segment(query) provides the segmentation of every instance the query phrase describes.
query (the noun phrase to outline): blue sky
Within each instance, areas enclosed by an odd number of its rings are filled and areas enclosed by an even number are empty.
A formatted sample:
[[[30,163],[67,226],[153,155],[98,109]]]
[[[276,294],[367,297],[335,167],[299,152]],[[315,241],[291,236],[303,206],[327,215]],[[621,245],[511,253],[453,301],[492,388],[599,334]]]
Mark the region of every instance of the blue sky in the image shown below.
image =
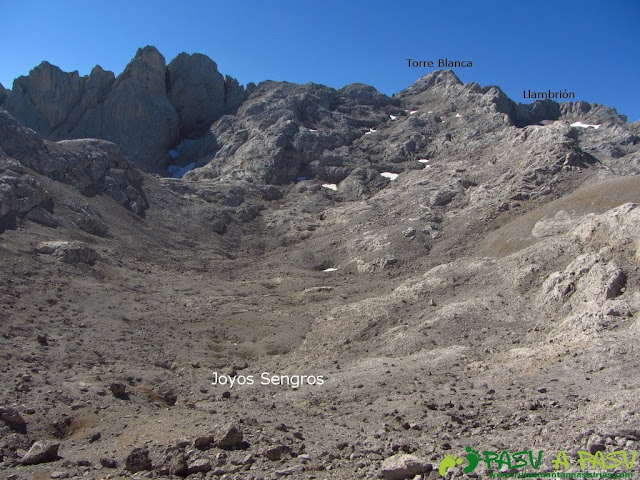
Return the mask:
[[[408,68],[406,59],[435,60],[442,58],[473,61],[473,68],[454,70],[464,82],[474,81],[482,85],[498,85],[515,101],[524,102],[522,91],[566,90],[575,92],[576,99],[613,106],[632,121],[640,120],[640,97],[637,93],[640,76],[640,3],[636,0],[583,1],[563,0],[521,1],[419,0],[375,1],[348,0],[302,1],[169,1],[113,0],[109,2],[73,1],[0,1],[3,23],[0,33],[0,83],[10,89],[13,79],[45,60],[67,71],[77,70],[84,76],[95,64],[119,74],[140,46],[155,45],[169,61],[182,51],[204,53],[216,61],[221,72],[235,77],[243,84],[269,79],[305,83],[313,81],[337,88],[353,82],[367,83],[387,94],[398,92],[432,69]]]

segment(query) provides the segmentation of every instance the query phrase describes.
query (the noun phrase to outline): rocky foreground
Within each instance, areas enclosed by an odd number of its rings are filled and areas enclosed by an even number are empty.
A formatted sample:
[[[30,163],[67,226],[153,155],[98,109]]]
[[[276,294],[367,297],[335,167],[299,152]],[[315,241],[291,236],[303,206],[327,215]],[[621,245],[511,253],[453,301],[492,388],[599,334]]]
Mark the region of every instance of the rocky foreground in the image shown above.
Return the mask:
[[[438,467],[450,465],[444,476],[486,478],[494,472],[640,472],[640,460],[629,462],[639,450],[640,334],[640,126],[607,107],[582,103],[517,105],[498,88],[461,83],[451,71],[432,72],[392,98],[362,84],[336,89],[269,81],[244,89],[203,56],[182,54],[167,65],[157,50],[147,46],[118,77],[97,68],[86,78],[43,63],[0,95],[0,477],[11,479],[82,478],[178,478],[263,479],[442,478]],[[484,452],[543,452],[537,466],[487,460]],[[193,168],[182,178],[165,178],[169,165]],[[469,474],[466,446],[479,451],[480,461]],[[584,452],[609,458],[608,462],[586,461]],[[627,463],[614,464],[615,452],[625,452]],[[552,463],[563,450],[567,463]]]

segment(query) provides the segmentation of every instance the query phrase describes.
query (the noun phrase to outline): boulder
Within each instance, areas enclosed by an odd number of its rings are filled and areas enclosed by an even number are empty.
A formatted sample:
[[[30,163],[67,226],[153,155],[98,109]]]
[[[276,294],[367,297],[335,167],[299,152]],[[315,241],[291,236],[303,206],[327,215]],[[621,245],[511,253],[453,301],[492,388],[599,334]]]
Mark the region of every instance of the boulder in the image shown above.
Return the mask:
[[[134,473],[148,470],[152,470],[153,466],[149,454],[149,450],[145,447],[138,447],[133,449],[127,457],[125,461],[125,468],[130,472]]]
[[[99,254],[93,249],[84,243],[79,241],[63,241],[59,240],[55,241],[42,242],[36,246],[36,252],[43,254],[49,254],[60,258],[62,262],[73,264],[81,263],[92,264],[99,259]]]
[[[383,463],[381,469],[381,476],[387,480],[403,480],[412,478],[420,474],[429,472],[433,469],[431,464],[413,455],[407,454],[398,454],[386,459]]]
[[[240,428],[234,424],[227,424],[214,427],[212,434],[215,439],[215,446],[222,449],[231,449],[243,447],[243,434]]]
[[[17,427],[24,426],[26,422],[25,421],[20,413],[16,408],[12,407],[0,407],[0,419],[11,427]]]
[[[22,464],[26,465],[30,465],[54,461],[57,460],[58,456],[59,443],[48,441],[37,441],[32,446],[22,459]]]
[[[9,160],[0,160],[0,221],[5,217],[25,214],[37,206],[49,204],[50,200],[50,196],[41,185],[33,176],[26,174],[26,170],[20,166],[17,162]]]

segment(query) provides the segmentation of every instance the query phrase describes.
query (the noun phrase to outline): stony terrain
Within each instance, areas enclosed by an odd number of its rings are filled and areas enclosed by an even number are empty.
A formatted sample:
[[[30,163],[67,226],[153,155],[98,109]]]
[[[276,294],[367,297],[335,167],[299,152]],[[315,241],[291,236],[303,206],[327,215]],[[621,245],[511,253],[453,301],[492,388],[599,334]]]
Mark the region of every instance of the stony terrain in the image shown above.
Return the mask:
[[[640,349],[640,126],[607,107],[582,103],[515,104],[498,88],[461,83],[451,71],[433,72],[391,98],[364,84],[340,88],[269,81],[243,88],[205,56],[182,54],[168,64],[153,47],[145,47],[118,78],[98,67],[86,78],[44,63],[0,93],[0,477],[10,479],[85,478],[175,478],[266,479],[441,478],[437,468],[446,453],[464,457],[466,447],[493,452],[544,451],[541,471],[553,472],[557,451],[566,450],[572,471],[580,471],[577,451],[638,452],[640,444]],[[482,461],[470,476],[454,465],[445,476],[485,478],[494,470]],[[182,178],[165,178],[168,164],[197,166]]]

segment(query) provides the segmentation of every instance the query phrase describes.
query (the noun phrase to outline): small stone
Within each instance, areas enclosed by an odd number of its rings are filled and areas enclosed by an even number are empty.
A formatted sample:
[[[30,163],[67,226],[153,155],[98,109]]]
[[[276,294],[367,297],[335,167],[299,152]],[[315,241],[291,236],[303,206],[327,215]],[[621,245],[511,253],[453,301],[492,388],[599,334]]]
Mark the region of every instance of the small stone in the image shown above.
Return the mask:
[[[283,476],[294,475],[292,474],[303,472],[306,468],[302,465],[294,465],[296,466],[292,466],[285,469],[276,471],[275,474],[278,477]]]
[[[165,385],[163,385],[156,390],[156,392],[163,400],[168,406],[173,406],[176,404],[178,396],[177,393],[173,387]]]
[[[172,456],[169,465],[169,474],[179,476],[184,476],[188,475],[188,468],[185,457],[184,452],[180,451],[182,452],[178,452]]]
[[[412,238],[414,237],[416,233],[416,229],[412,227],[409,228],[402,232],[405,237],[408,238]]]
[[[0,407],[0,419],[11,426],[21,426],[25,425],[25,421],[18,410],[13,407]]]
[[[53,479],[60,479],[69,478],[69,474],[65,472],[57,471],[55,471],[50,474],[50,478]]]
[[[122,383],[118,382],[113,382],[115,383],[111,383],[110,387],[109,387],[114,397],[121,399],[127,399],[129,398],[127,393],[126,392],[126,385]]]
[[[589,438],[587,444],[587,448],[592,455],[595,455],[597,452],[606,450],[606,446],[602,437],[598,435],[594,435]]]
[[[214,439],[213,435],[203,435],[196,438],[193,443],[194,447],[200,450],[205,450],[211,447],[215,439]]]
[[[38,343],[43,346],[48,346],[48,339],[46,335],[37,335],[37,339],[36,337]]]
[[[113,469],[117,468],[117,461],[114,459],[104,457],[100,459],[100,463],[103,467]]]
[[[278,445],[273,447],[269,448],[263,452],[263,456],[272,461],[277,461],[281,460],[283,455],[291,451],[290,447],[283,445]]]
[[[201,472],[205,473],[210,471],[212,467],[209,459],[205,458],[198,458],[188,462],[188,473],[191,474]]]
[[[37,441],[32,446],[22,459],[22,463],[25,465],[30,465],[54,461],[57,460],[58,455],[59,443],[48,441]]]

